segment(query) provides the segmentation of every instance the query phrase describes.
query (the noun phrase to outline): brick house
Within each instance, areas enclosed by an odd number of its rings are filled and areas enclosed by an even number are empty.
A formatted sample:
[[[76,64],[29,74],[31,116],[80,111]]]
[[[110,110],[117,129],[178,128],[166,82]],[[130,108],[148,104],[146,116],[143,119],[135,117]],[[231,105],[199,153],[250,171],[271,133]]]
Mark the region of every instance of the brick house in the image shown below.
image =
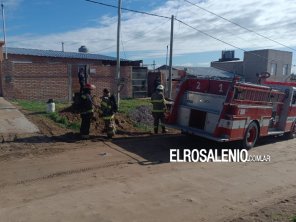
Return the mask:
[[[8,59],[4,59],[3,41],[0,45],[1,64],[0,75],[0,96],[12,99],[22,99],[46,101],[50,98],[61,101],[71,101],[72,97],[75,92],[79,92],[79,84],[77,76],[78,71],[82,66],[89,74],[89,82],[97,86],[94,94],[101,96],[103,88],[109,88],[113,93],[117,86],[116,75],[116,58],[112,57],[95,54],[76,52],[67,52],[48,50],[44,50],[17,48],[7,48]],[[133,74],[133,70],[146,69],[140,66],[142,61],[121,60],[121,78],[124,85],[121,92],[121,98],[128,98],[133,97],[133,87],[132,82]]]

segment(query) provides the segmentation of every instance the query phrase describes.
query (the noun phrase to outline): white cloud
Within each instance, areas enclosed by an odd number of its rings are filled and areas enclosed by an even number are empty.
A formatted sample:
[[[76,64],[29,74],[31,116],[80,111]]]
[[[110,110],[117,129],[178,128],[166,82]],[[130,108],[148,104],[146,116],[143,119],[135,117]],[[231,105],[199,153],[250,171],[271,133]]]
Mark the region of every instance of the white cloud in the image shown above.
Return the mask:
[[[228,19],[233,21],[291,47],[296,47],[296,40],[294,30],[296,23],[296,4],[294,0],[279,0],[275,1],[265,0],[229,0],[225,1],[217,0],[200,1],[196,0],[189,0],[195,3],[199,3],[199,5]],[[230,44],[245,49],[272,48],[281,48],[278,44],[265,39],[218,18],[181,0],[180,1],[168,0],[165,4],[160,6],[152,11],[152,13],[168,16],[177,12],[177,19],[181,20],[190,25]],[[61,50],[60,42],[64,41],[66,51],[76,51],[82,45],[86,45],[91,52],[106,53],[115,51],[116,47],[116,36],[117,18],[104,15],[100,19],[100,25],[97,27],[90,27],[63,33],[56,33],[46,36],[15,36],[10,38],[12,46]],[[122,31],[122,39],[125,51],[138,52],[140,53],[133,53],[140,59],[156,57],[165,57],[166,53],[166,47],[169,43],[170,28],[170,24],[169,20],[145,15],[123,12]],[[175,26],[174,55],[182,55],[188,53],[207,52],[228,49],[232,49],[232,47],[209,37],[180,23],[175,20]],[[7,0],[7,2],[17,4],[22,0]]]

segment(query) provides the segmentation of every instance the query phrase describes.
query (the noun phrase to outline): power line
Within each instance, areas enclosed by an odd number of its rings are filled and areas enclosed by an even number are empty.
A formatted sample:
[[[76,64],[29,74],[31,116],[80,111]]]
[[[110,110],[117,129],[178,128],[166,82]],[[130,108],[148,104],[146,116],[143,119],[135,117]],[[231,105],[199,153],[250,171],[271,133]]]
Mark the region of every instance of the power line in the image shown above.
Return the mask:
[[[183,0],[186,2],[200,9],[205,11],[222,19],[239,27],[249,32],[251,32],[261,37],[273,42],[290,49],[294,51],[296,51],[296,49],[295,49],[284,44],[279,42],[279,41],[274,40],[255,31],[245,27],[224,17],[217,14],[213,12],[195,4],[194,3],[187,0]]]
[[[156,15],[158,14],[151,13],[135,10],[122,7],[121,6],[121,10],[128,11],[136,13],[148,15],[157,17],[170,19],[170,17],[161,15]],[[113,5],[108,4],[96,1],[90,0],[85,0],[85,1],[101,5],[114,8],[118,9],[118,7]]]
[[[263,56],[250,51],[248,51],[244,49],[227,42],[211,35],[190,25],[181,20],[175,18],[175,20],[186,26],[199,32],[207,36],[216,40],[232,47],[238,49],[242,51],[256,56],[264,59],[268,61],[280,61],[281,63],[281,60],[273,59],[271,60],[266,57]]]
[[[131,41],[134,40],[139,39],[145,36],[145,34],[146,34],[153,31],[154,30],[158,29],[159,27],[167,23],[170,19],[166,21],[162,23],[161,23],[157,26],[152,28],[145,32],[140,35],[136,35],[138,36],[136,38],[132,38],[125,41],[122,41],[126,43]],[[117,45],[112,45],[112,46],[105,48],[99,50],[94,53],[99,52],[104,51],[104,50],[112,48],[116,46]],[[124,31],[123,34],[125,34]]]
[[[176,18],[175,19],[175,20],[186,26],[191,28],[209,37],[221,42],[234,48],[240,49],[241,50],[245,52],[247,51],[243,49],[227,42],[211,35],[207,33],[192,26],[184,22],[183,21]]]
[[[260,57],[268,61],[269,61],[269,59],[265,57],[255,53],[245,50],[244,49],[227,42],[211,35],[188,24],[183,21],[176,18],[175,19],[175,20],[186,26],[195,30],[207,36],[216,40],[232,47],[240,50],[247,53],[252,54],[256,56]],[[187,0],[183,0],[197,7],[199,7],[204,10],[221,18],[238,26],[256,34],[268,39],[281,45],[296,51],[296,49],[291,48],[280,43],[267,37],[263,36],[260,34],[254,31],[248,29],[223,17],[216,14],[203,8],[202,8]],[[141,11],[124,8],[120,8],[123,10],[141,14],[143,14],[158,17],[169,19],[171,19],[171,17],[159,15],[152,13],[143,12]],[[118,7],[116,6],[103,3],[91,0],[86,0],[84,1],[90,2],[109,7],[116,8],[118,9]],[[281,61],[279,60],[271,60],[274,61]]]

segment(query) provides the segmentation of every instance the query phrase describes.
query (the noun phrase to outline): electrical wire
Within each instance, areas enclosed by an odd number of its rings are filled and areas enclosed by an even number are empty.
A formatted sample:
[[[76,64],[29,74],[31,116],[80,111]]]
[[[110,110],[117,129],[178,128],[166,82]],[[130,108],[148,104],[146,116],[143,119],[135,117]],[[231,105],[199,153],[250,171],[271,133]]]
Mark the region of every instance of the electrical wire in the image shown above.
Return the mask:
[[[176,18],[175,19],[175,20],[184,25],[197,31],[207,36],[216,40],[232,47],[243,51],[245,52],[247,51],[243,49],[232,44],[220,39],[209,34],[190,25],[184,22],[183,21]]]
[[[218,38],[207,33],[192,26],[188,24],[181,20],[175,18],[175,20],[188,27],[207,36],[216,40],[232,47],[240,50],[246,53],[248,53],[264,59],[267,61],[272,61],[270,62],[275,61],[282,62],[281,60],[273,59],[271,60],[266,57],[263,56],[255,53],[251,51],[248,51],[244,49],[227,42]]]
[[[147,31],[139,35],[135,38],[132,38],[125,41],[123,42],[125,43],[138,39],[139,39],[145,36],[146,34],[151,32],[157,29],[165,24],[169,21],[170,21],[171,18],[168,19],[168,20],[164,22],[159,24],[158,26],[154,27],[151,29],[150,29]],[[102,52],[100,51],[105,51],[107,49],[113,48],[117,45],[115,44],[111,46],[106,48],[101,49],[93,53]]]
[[[288,48],[294,51],[296,51],[296,49],[295,49],[284,44],[278,41],[272,39],[255,31],[245,27],[224,17],[217,14],[198,5],[193,3],[188,0],[183,0],[186,2],[200,9],[218,17],[226,21],[243,29],[247,31],[255,34],[261,37],[278,44],[286,48]]]
[[[261,55],[245,50],[244,49],[227,42],[216,37],[207,33],[192,26],[179,19],[175,18],[175,20],[186,26],[199,32],[211,38],[223,43],[232,47],[240,50],[246,53],[248,53],[264,59],[268,61],[271,60]],[[252,32],[265,38],[269,40],[277,43],[283,46],[291,49],[295,51],[296,51],[296,49],[294,49],[290,47],[271,39],[260,34],[256,32],[246,28],[223,17],[218,15],[219,14],[214,13],[199,6],[198,6],[191,2],[187,0],[183,0],[195,6],[204,10],[221,18],[238,26],[245,29],[250,32]],[[171,17],[159,15],[153,13],[143,12],[141,11],[124,8],[120,8],[123,10],[141,14],[143,14],[162,18],[171,19]],[[116,6],[103,3],[91,0],[85,0],[85,1],[94,3],[99,4],[105,6],[116,8],[118,9],[118,7]],[[274,59],[270,61],[280,61],[282,60],[278,60]]]
[[[121,7],[121,10],[128,11],[136,13],[148,15],[162,18],[167,18],[167,19],[171,17],[160,15],[159,15],[152,13],[145,12],[131,9],[126,9],[128,8]],[[85,1],[101,5],[114,8],[118,9],[118,7],[113,5],[108,4],[96,1],[90,0],[85,0]]]

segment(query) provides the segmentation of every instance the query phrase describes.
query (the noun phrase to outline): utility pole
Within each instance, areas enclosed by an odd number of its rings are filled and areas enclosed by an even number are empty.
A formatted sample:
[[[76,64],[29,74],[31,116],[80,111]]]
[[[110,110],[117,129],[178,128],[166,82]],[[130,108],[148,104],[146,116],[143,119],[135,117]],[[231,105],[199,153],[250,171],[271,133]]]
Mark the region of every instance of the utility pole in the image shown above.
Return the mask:
[[[166,49],[167,47],[166,56],[166,67],[168,63],[168,44],[167,46]]]
[[[6,37],[6,33],[5,18],[4,9],[4,5],[5,4],[1,3],[2,13],[3,27],[4,45],[5,43],[5,59],[8,59],[7,52],[7,46]]]
[[[172,99],[172,63],[173,47],[173,36],[174,30],[173,32],[174,26],[174,15],[172,15],[171,20],[171,27],[170,44],[170,50],[169,67],[169,77],[168,92],[169,96],[168,94],[169,99]]]
[[[64,52],[64,42],[61,42],[62,46],[62,52]]]
[[[120,100],[120,67],[120,37],[121,19],[121,0],[118,0],[118,17],[117,34],[117,58],[116,75],[116,81],[115,81],[117,85],[116,86],[117,98],[117,103],[119,108]]]

